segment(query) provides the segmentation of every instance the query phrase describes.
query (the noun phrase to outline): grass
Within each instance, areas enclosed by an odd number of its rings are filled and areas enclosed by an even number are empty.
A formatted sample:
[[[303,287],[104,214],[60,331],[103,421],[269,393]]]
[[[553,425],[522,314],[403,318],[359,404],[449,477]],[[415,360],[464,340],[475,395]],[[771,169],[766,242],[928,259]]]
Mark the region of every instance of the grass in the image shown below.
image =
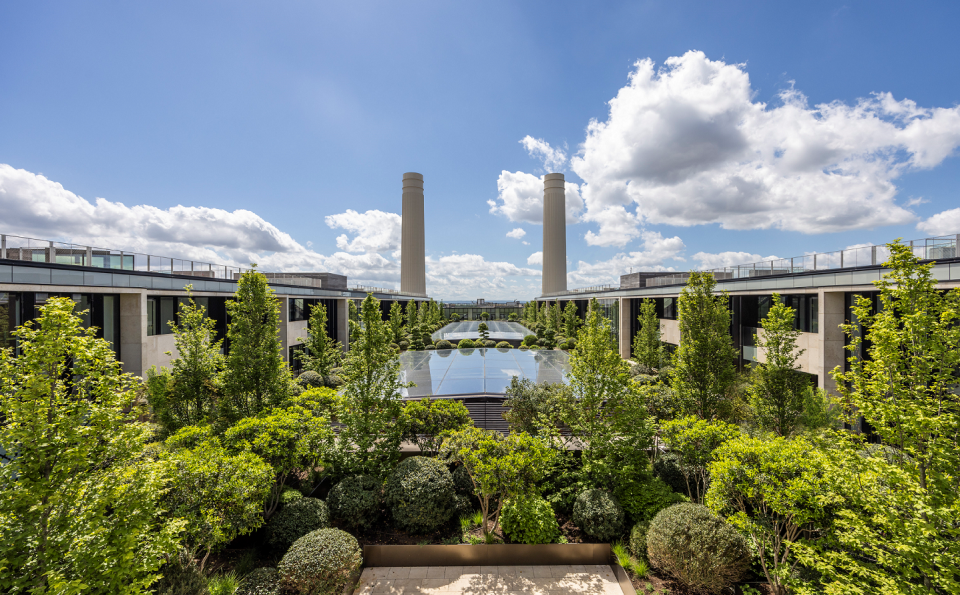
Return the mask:
[[[619,565],[639,578],[645,578],[649,572],[649,568],[647,564],[644,560],[639,560],[630,555],[625,545],[621,542],[617,542],[612,545],[611,549],[616,558]]]
[[[233,595],[238,589],[240,585],[240,579],[234,570],[226,574],[211,576],[208,580],[209,595]]]

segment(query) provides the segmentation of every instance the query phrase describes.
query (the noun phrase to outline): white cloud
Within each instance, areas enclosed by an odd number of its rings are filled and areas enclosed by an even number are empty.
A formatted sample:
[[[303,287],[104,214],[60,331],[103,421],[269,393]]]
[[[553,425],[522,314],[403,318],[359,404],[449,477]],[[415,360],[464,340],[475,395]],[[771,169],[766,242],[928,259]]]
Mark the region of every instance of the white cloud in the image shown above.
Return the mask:
[[[522,296],[508,293],[514,289],[507,288],[506,277],[538,277],[542,274],[538,270],[518,267],[510,263],[486,261],[483,256],[472,254],[455,254],[434,259],[429,256],[426,261],[427,284],[429,292],[457,299],[473,299],[478,297],[503,298],[517,298]],[[527,295],[536,292],[539,288],[539,278],[535,285],[529,281],[524,291]]]
[[[497,200],[488,200],[489,212],[496,215],[503,215],[512,221],[542,225],[543,209],[543,177],[518,171],[514,173],[503,170],[497,180],[498,194]],[[571,224],[578,222],[578,216],[584,205],[578,183],[565,182],[566,223]]]
[[[665,238],[658,232],[645,230],[640,233],[643,244],[643,250],[624,253],[619,253],[609,260],[590,263],[579,261],[576,269],[568,274],[568,287],[588,286],[604,284],[617,285],[619,281],[619,276],[636,270],[653,271],[671,271],[675,269],[663,265],[664,260],[683,260],[680,255],[686,246],[678,236]]]
[[[780,257],[771,255],[764,257],[758,254],[740,251],[726,251],[719,253],[713,253],[699,252],[693,255],[693,259],[699,262],[697,269],[706,270],[773,260],[779,259]]]
[[[506,233],[506,236],[512,238],[516,239],[520,239],[524,237],[526,233],[524,229],[518,227]]]
[[[527,259],[527,265],[542,265],[543,253],[542,251],[538,251],[531,254]]]
[[[960,233],[960,208],[954,208],[934,215],[918,224],[917,229],[931,235],[936,236]]]
[[[547,173],[557,173],[561,172],[567,160],[566,154],[563,150],[551,148],[550,144],[541,139],[536,139],[528,135],[523,138],[520,142],[531,156],[540,158]]]
[[[326,224],[332,228],[342,228],[357,235],[351,240],[345,233],[337,237],[337,247],[348,252],[382,252],[400,248],[401,238],[401,216],[394,213],[389,213],[377,210],[369,210],[363,213],[349,209],[344,213],[324,217]]]
[[[530,245],[530,243],[526,241],[522,241],[521,243],[526,246]]]
[[[610,101],[607,121],[590,121],[584,143],[569,165],[585,182],[580,188],[586,208],[582,219],[597,224],[598,230],[587,234],[589,244],[621,247],[638,235],[644,223],[688,226],[715,223],[729,229],[777,228],[808,233],[819,233],[905,223],[915,220],[915,214],[895,202],[897,191],[894,181],[906,171],[935,167],[960,146],[960,108],[919,108],[911,99],[896,100],[888,93],[879,93],[849,105],[837,101],[810,107],[805,96],[793,88],[781,91],[776,107],[752,100],[755,94],[744,65],[708,60],[702,51],[668,59],[660,70],[649,59],[637,62],[626,86]],[[502,184],[499,209],[510,218],[524,210],[512,206]]]

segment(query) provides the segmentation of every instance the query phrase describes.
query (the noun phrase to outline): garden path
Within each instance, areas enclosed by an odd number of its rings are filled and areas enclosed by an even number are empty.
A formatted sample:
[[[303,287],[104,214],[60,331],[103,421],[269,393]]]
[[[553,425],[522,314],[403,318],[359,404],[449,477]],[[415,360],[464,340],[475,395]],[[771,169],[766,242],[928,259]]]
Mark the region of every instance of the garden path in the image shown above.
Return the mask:
[[[605,595],[624,595],[611,568],[606,565],[558,565],[554,566],[458,566],[436,567],[377,567],[364,569],[354,595],[490,595],[557,595],[562,594]]]

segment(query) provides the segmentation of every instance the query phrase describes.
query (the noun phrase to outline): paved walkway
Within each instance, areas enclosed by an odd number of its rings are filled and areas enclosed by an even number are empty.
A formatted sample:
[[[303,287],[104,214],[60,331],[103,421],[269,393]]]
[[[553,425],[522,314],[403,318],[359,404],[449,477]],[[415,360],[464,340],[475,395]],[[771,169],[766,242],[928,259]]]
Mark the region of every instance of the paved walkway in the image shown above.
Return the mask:
[[[431,567],[377,567],[364,569],[355,595],[401,595],[418,594],[429,595],[483,595],[487,594],[508,595],[558,595],[562,593],[592,595],[624,595],[610,566],[602,565],[565,565],[561,566],[475,566]]]

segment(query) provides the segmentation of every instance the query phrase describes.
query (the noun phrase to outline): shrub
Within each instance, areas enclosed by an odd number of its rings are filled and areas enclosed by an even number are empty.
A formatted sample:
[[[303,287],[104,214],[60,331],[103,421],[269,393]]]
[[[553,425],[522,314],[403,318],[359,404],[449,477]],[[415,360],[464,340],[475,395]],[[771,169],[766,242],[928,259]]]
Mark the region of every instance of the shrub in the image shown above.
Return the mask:
[[[517,349],[522,350],[528,350],[531,348],[526,345],[522,345]]]
[[[497,344],[496,341],[487,339],[489,340],[483,340],[482,343],[482,347],[487,348],[495,348]]]
[[[436,342],[436,349],[452,349],[454,348],[453,344],[449,341],[445,340],[441,340]]]
[[[400,527],[415,532],[427,532],[442,526],[451,518],[454,492],[453,478],[445,465],[436,459],[419,456],[414,456],[401,462],[385,484],[386,501],[391,510],[394,520]]]
[[[401,350],[405,350],[409,348],[410,343],[408,340],[404,339],[400,341],[398,345]]]
[[[282,493],[280,499],[281,505],[284,506],[288,505],[294,501],[302,498],[303,494],[298,490],[291,488],[286,488]]]
[[[395,351],[395,352],[399,353],[401,349],[400,350],[400,346],[396,343],[390,343],[389,347]]]
[[[330,523],[328,507],[323,501],[315,498],[302,498],[287,505],[271,518],[268,524],[268,544],[277,551],[286,551],[293,543],[306,534],[316,530],[328,527]]]
[[[477,346],[474,341],[470,339],[462,339],[458,344],[457,348],[461,349],[468,348],[473,348]]]
[[[279,595],[280,591],[280,579],[279,574],[276,568],[257,568],[244,577],[239,588],[235,595]]]
[[[297,379],[298,383],[305,388],[320,388],[324,387],[323,377],[318,373],[312,370],[307,370],[300,374],[300,375]]]
[[[577,498],[574,505],[572,519],[577,526],[586,533],[602,541],[611,541],[622,533],[625,513],[623,509],[610,492],[606,490],[593,489],[582,492]]]
[[[435,350],[436,348],[435,344],[429,344],[425,346],[425,350]]]
[[[650,525],[650,521],[642,521],[635,524],[631,529],[628,542],[628,548],[630,553],[638,559],[647,559],[647,548],[646,543],[648,530]]]
[[[676,453],[662,453],[653,464],[653,471],[655,476],[661,480],[675,492],[680,493],[686,493],[686,482],[683,474],[681,470],[680,458]]]
[[[300,538],[294,543],[283,557],[278,568],[281,588],[299,593],[313,595],[339,595],[360,568],[362,561],[361,549],[356,539],[351,535],[341,530],[328,528],[313,531]]]
[[[333,517],[342,520],[352,527],[367,527],[374,521],[378,515],[382,499],[382,484],[374,477],[367,475],[353,475],[344,479],[334,486],[329,493],[327,503]]]
[[[458,465],[452,473],[452,478],[454,483],[454,487],[457,494],[471,498],[475,497],[473,482],[471,480],[468,471],[463,465]]]
[[[532,334],[524,336],[522,344],[528,347],[530,347],[537,344],[537,336]]]
[[[537,544],[554,543],[558,541],[560,536],[560,531],[555,514],[549,502],[540,497],[533,496],[505,502],[501,517],[502,527],[507,536],[515,542],[527,544]]]
[[[495,347],[498,348],[511,349],[512,345],[507,341],[501,341],[497,343],[496,343]]]
[[[455,494],[453,504],[455,518],[459,518],[464,516],[474,514],[476,498],[461,495],[459,494]]]
[[[738,581],[744,576],[750,564],[751,552],[746,540],[734,527],[715,515],[705,506],[689,503],[683,503],[666,508],[654,517],[647,532],[647,554],[652,565],[673,578],[694,593],[716,593]]]
[[[650,520],[662,510],[672,505],[687,501],[687,498],[671,490],[669,486],[658,478],[653,477],[643,481],[631,481],[615,488],[614,495],[624,509],[631,524]]]
[[[161,569],[161,578],[154,586],[155,592],[159,595],[207,595],[209,592],[205,575],[196,564],[192,555],[184,550],[174,554]]]

